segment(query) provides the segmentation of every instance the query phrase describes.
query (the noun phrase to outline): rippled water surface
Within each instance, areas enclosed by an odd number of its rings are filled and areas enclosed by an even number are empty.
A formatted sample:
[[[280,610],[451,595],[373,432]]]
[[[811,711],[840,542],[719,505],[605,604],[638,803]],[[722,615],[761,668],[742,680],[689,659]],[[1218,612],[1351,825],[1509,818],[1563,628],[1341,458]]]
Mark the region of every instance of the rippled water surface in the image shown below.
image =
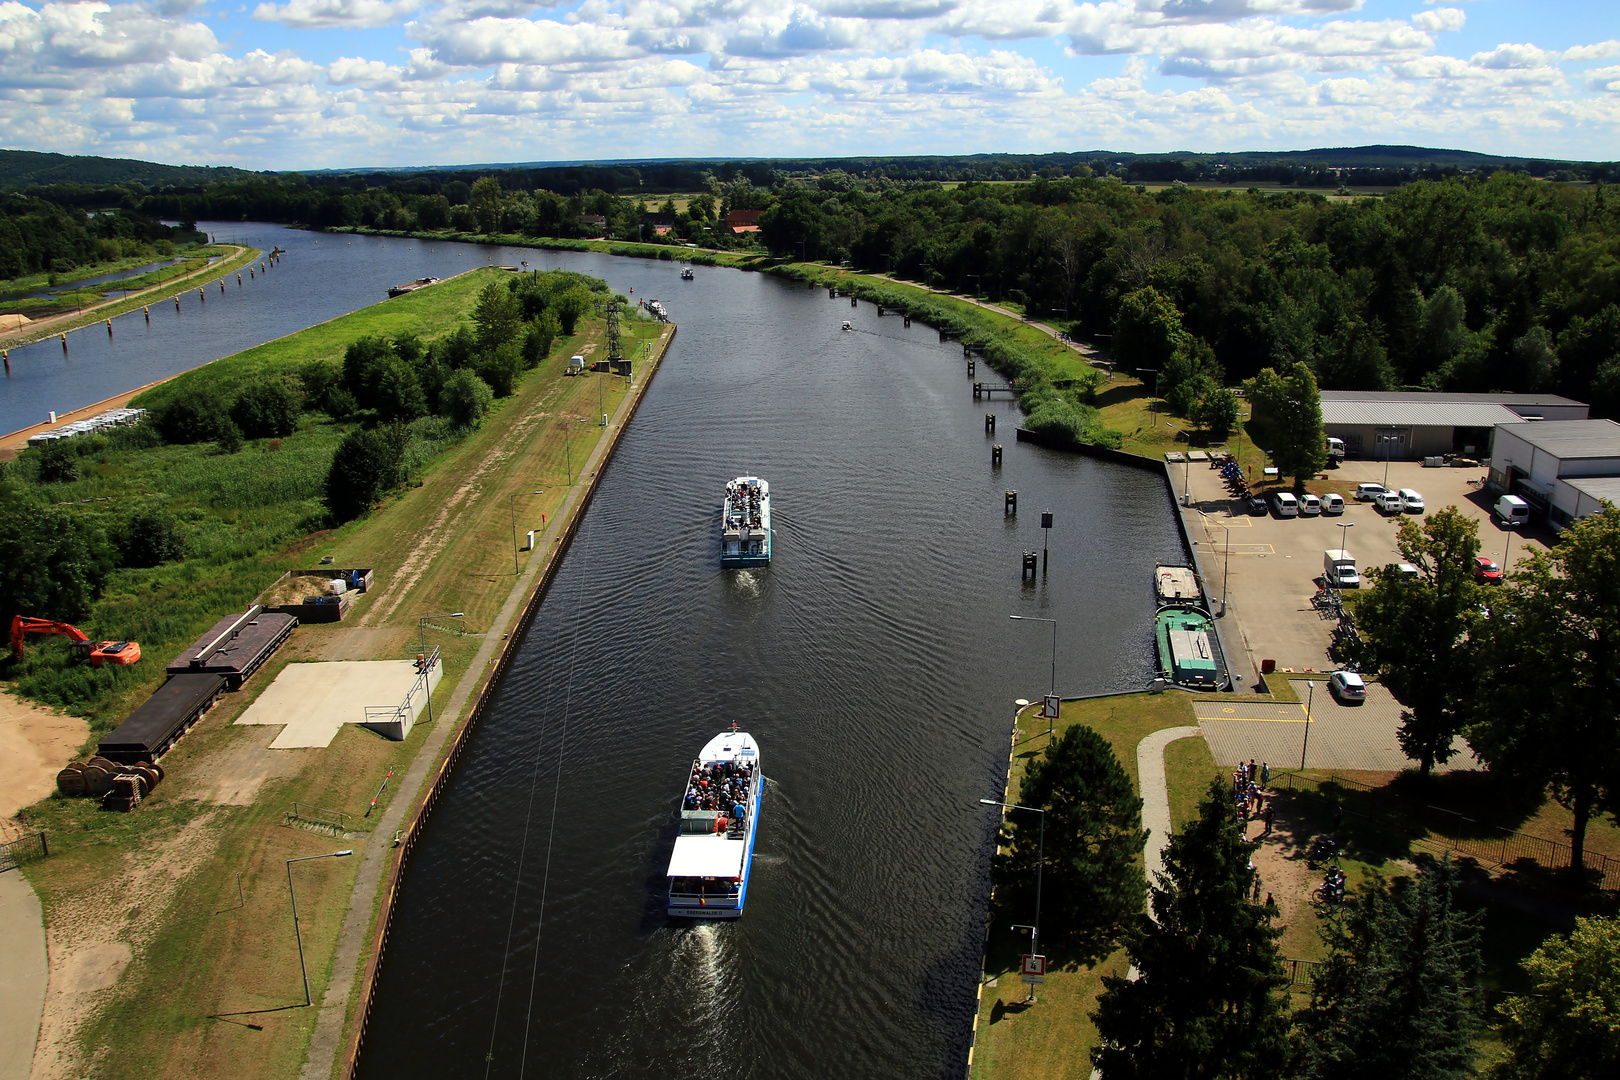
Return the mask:
[[[362,1066],[365,1076],[714,1077],[960,1077],[965,1060],[985,910],[990,817],[976,800],[1001,794],[1013,697],[1039,697],[1050,679],[1051,626],[1007,620],[1018,613],[1058,619],[1058,688],[1068,694],[1140,687],[1150,680],[1151,566],[1183,555],[1163,482],[1148,473],[1016,444],[1011,406],[973,401],[959,345],[939,342],[933,330],[761,275],[702,268],[686,283],[671,264],[540,253],[532,258],[606,276],[618,290],[663,299],[680,328],[497,695],[418,844],[404,881]],[[670,925],[661,913],[662,874],[673,840],[673,813],[692,754],[734,718],[759,737],[768,787],[746,918],[728,925]],[[745,472],[771,481],[776,532],[773,565],[760,571],[720,570],[716,522],[724,480]],[[1020,583],[1019,553],[1040,547],[1039,510],[1054,510],[1050,572],[1034,585]],[[1006,465],[992,472],[984,412],[998,412]],[[1002,515],[1006,488],[1020,490],[1020,515]]]

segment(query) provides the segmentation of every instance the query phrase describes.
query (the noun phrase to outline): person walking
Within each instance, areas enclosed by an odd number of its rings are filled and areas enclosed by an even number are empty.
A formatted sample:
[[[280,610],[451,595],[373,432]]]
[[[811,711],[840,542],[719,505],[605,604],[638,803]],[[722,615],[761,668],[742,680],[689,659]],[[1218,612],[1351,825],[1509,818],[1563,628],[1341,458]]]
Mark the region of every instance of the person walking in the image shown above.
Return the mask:
[[[1273,825],[1274,807],[1268,805],[1264,811],[1263,817],[1264,823],[1264,830],[1262,835],[1266,836],[1271,834]]]

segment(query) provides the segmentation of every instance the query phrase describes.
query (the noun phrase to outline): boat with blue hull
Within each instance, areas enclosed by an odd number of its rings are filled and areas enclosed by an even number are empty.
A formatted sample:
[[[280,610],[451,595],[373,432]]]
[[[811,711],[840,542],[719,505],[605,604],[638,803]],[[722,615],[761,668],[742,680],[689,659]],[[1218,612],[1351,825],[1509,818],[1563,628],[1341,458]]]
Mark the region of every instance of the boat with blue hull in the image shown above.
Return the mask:
[[[727,483],[721,521],[722,535],[721,566],[726,567],[745,567],[767,565],[771,560],[772,538],[770,491],[768,483],[758,477],[742,476]]]
[[[765,782],[761,769],[759,747],[752,735],[734,728],[711,739],[693,762],[679,812],[679,830],[668,868],[668,914],[674,918],[728,919],[741,917],[745,904]]]

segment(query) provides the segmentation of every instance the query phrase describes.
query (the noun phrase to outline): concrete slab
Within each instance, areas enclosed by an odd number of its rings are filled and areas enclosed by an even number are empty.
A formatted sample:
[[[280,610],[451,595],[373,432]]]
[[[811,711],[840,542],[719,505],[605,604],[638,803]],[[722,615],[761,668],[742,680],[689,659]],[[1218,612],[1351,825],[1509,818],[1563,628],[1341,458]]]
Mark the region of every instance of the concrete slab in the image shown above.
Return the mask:
[[[1269,764],[1273,770],[1298,768],[1304,750],[1306,768],[1351,771],[1399,771],[1416,766],[1400,749],[1398,735],[1402,706],[1382,684],[1368,683],[1368,699],[1360,705],[1340,705],[1319,681],[1312,709],[1308,749],[1305,734],[1305,705],[1195,701],[1195,711],[1216,764],[1229,767],[1252,759]],[[1482,767],[1460,739],[1455,744],[1459,752],[1437,772]],[[1295,688],[1305,696],[1305,687],[1295,680]]]
[[[26,1080],[30,1076],[47,990],[47,954],[41,905],[31,886],[18,869],[0,872],[0,941],[5,941],[4,958],[0,963],[0,1080]]]
[[[416,665],[412,660],[389,661],[345,661],[289,664],[235,723],[284,725],[283,731],[270,744],[270,749],[327,748],[344,723],[366,724],[368,707],[398,708],[419,678]],[[412,703],[411,720],[419,714],[425,703],[420,693]],[[443,666],[435,665],[434,684]]]

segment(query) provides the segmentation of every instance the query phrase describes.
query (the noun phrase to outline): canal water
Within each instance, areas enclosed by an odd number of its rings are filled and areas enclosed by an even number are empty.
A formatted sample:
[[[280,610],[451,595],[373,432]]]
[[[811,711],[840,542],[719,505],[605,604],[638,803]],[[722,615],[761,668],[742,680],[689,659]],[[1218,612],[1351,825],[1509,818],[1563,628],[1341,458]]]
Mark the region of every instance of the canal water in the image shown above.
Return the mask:
[[[13,375],[0,388],[0,430],[10,430],[376,302],[391,284],[491,263],[574,268],[666,305],[680,332],[627,431],[529,632],[417,845],[403,884],[362,1063],[364,1076],[704,1078],[959,1077],[965,1064],[986,905],[994,812],[977,801],[1002,794],[1014,697],[1039,698],[1051,680],[1052,625],[1008,620],[1012,613],[1056,620],[1057,689],[1066,694],[1142,688],[1153,677],[1151,567],[1185,559],[1163,481],[1148,472],[1016,443],[1013,406],[973,401],[959,344],[939,342],[935,330],[763,275],[702,267],[684,283],[675,264],[589,254],[312,234],[263,225],[202,223],[221,239],[288,250],[279,267],[248,282],[154,306],[150,328],[138,312],[70,335],[67,358],[54,338],[12,353]],[[660,911],[676,806],[692,755],[733,720],[757,736],[769,779],[746,918],[729,925],[670,925]],[[756,571],[721,571],[715,525],[724,481],[747,472],[771,481],[776,532],[773,565]],[[1021,553],[1042,548],[1040,511],[1054,512],[1048,569],[1031,584],[1020,580]],[[1019,490],[1019,514],[1003,514],[1005,490]],[[1005,446],[1004,466],[991,469],[991,441]],[[985,412],[998,414],[998,436],[985,436]]]
[[[973,401],[960,345],[940,342],[934,330],[762,275],[703,268],[687,283],[668,264],[573,260],[571,264],[665,301],[680,329],[515,660],[415,850],[400,897],[363,1060],[364,1076],[435,1075],[664,1078],[960,1077],[965,1062],[982,938],[992,812],[977,800],[1002,794],[1014,697],[1040,697],[1051,679],[1052,627],[1007,619],[1011,613],[1057,619],[1057,687],[1066,694],[1140,688],[1151,679],[1152,566],[1183,557],[1164,483],[1150,473],[1015,443],[1013,408]],[[660,909],[675,809],[692,755],[734,720],[757,736],[769,779],[746,917],[730,925],[670,925]],[[745,472],[770,480],[776,529],[773,565],[757,572],[719,569],[716,523],[723,482]],[[1039,511],[1054,511],[1049,570],[1033,584],[1021,583],[1020,554],[1042,548]],[[1005,466],[992,471],[984,412],[997,412]],[[1003,515],[1003,492],[1019,490],[1019,514]]]

